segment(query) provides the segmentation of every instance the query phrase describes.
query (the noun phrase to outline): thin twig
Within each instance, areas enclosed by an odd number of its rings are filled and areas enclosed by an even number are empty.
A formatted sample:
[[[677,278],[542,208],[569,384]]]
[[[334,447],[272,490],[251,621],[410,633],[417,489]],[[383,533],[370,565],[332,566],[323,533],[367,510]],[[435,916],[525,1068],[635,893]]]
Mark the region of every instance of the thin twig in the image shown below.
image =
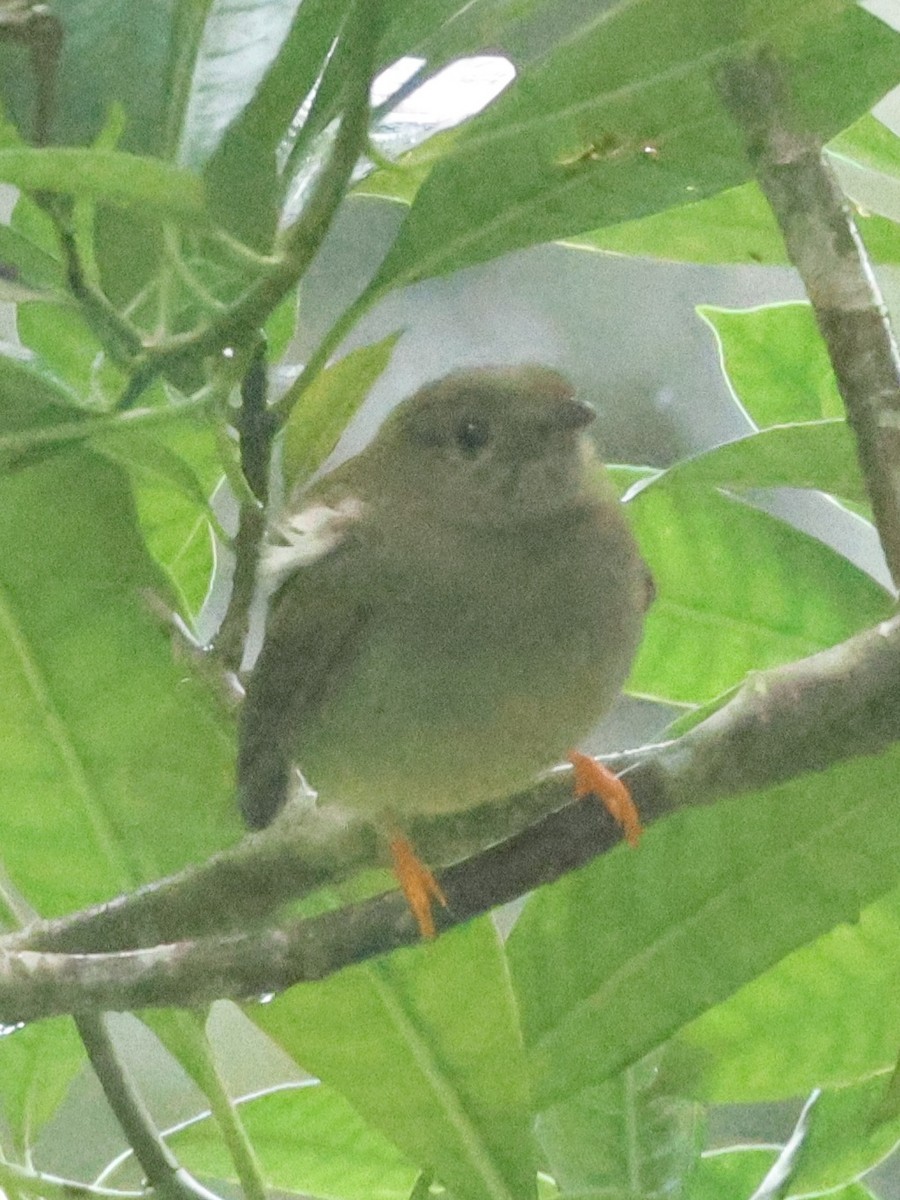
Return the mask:
[[[263,285],[279,277],[282,281],[277,296],[270,296],[262,311],[245,310],[241,319],[244,341],[247,329],[254,329],[289,287],[301,277],[317,251],[339,205],[368,136],[369,90],[375,52],[375,13],[359,0],[351,15],[343,41],[343,52],[349,67],[346,103],[331,155],[299,219],[282,234],[283,263],[263,278]],[[254,590],[258,560],[265,529],[265,513],[273,439],[287,410],[267,407],[264,348],[257,353],[243,381],[239,427],[242,471],[260,504],[241,504],[238,531],[235,540],[235,565],[230,602],[216,641],[216,649],[230,670],[240,669]],[[231,321],[242,301],[227,315]],[[243,299],[251,304],[250,293]]]
[[[110,1106],[156,1194],[163,1200],[219,1200],[193,1180],[177,1163],[154,1126],[152,1119],[116,1051],[102,1014],[88,1009],[73,1014],[76,1026],[90,1061]],[[20,920],[37,919],[37,912],[9,879],[4,881],[4,900],[9,911]],[[0,1164],[0,1184],[5,1188],[12,1184],[16,1192],[27,1182],[22,1175],[4,1174],[8,1164]],[[53,1196],[54,1184],[50,1181],[48,1191],[39,1191],[42,1196]],[[58,1192],[64,1181],[56,1181],[55,1187]]]
[[[799,126],[790,95],[785,68],[768,54],[730,63],[720,76],[720,90],[727,109],[744,134],[749,159],[781,230],[789,257],[801,276],[826,346],[857,442],[859,456],[885,556],[895,585],[900,588],[900,353],[889,322],[887,310],[847,202],[823,155],[821,139]]]
[[[242,470],[252,492],[260,504],[265,505],[268,499],[272,446],[272,442],[276,429],[276,423],[268,405],[267,350],[265,340],[261,338],[249,363],[241,385],[241,407],[238,422]]]
[[[31,34],[31,52],[32,68],[37,83],[34,116],[34,140],[37,147],[49,144],[56,107],[59,67],[63,43],[63,27],[59,18],[43,5],[36,5],[29,12],[29,23]]]

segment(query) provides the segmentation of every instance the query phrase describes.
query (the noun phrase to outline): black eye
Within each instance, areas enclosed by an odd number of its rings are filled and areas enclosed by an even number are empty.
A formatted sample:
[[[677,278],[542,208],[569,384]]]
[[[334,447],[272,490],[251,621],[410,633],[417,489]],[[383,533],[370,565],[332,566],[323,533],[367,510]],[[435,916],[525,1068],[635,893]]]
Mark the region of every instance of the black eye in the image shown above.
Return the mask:
[[[490,429],[487,422],[477,418],[464,418],[457,426],[455,432],[456,441],[462,451],[469,456],[474,456],[488,443],[490,436]]]

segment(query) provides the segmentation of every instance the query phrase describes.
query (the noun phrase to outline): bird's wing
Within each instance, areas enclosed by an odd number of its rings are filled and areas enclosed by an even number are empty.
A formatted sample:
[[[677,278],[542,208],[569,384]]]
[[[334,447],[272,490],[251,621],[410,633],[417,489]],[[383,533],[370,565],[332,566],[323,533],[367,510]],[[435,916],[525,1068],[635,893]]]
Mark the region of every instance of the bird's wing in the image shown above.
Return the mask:
[[[326,692],[354,660],[370,610],[365,583],[367,573],[362,562],[361,540],[355,534],[364,510],[357,500],[347,499],[335,504],[313,503],[288,519],[264,552],[261,570],[265,581],[278,588],[271,605],[263,645],[249,681],[241,714],[237,774],[239,805],[248,826],[261,829],[272,821],[288,797],[293,751],[299,730],[316,710]]]

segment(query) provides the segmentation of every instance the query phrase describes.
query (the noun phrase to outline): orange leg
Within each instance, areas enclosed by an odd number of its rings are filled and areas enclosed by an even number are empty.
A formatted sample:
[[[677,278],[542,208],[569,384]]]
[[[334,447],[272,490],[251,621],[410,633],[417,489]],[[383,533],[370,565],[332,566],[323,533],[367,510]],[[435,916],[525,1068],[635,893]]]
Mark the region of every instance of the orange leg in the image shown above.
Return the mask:
[[[428,867],[418,858],[412,845],[407,838],[398,835],[391,839],[390,848],[394,872],[423,938],[431,940],[437,937],[433,914],[433,901],[447,908],[447,899],[440,885]]]
[[[613,818],[619,823],[630,846],[637,847],[642,833],[642,827],[638,811],[626,784],[609,769],[592,757],[577,751],[571,751],[567,758],[574,768],[574,792],[577,798],[593,795],[599,799]]]

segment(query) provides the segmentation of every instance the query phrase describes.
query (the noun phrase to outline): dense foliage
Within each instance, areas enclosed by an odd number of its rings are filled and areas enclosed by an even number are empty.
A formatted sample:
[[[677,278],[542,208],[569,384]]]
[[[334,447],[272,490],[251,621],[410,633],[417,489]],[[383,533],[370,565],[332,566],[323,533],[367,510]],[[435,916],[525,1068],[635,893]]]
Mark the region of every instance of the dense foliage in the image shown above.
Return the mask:
[[[10,222],[0,228],[0,263],[18,340],[0,354],[0,886],[10,928],[107,899],[223,849],[241,837],[233,799],[234,719],[208,671],[176,657],[158,614],[167,605],[205,639],[234,506],[253,509],[235,436],[239,391],[264,327],[273,371],[304,316],[297,289],[339,205],[376,194],[408,207],[395,241],[373,277],[275,404],[291,476],[314,471],[390,357],[395,337],[326,365],[356,321],[389,292],[540,242],[569,238],[584,249],[704,263],[784,263],[786,254],[715,83],[726,63],[763,45],[783,63],[801,119],[856,182],[878,178],[884,214],[859,217],[874,262],[900,262],[900,142],[869,110],[900,79],[898,34],[850,0],[616,0],[598,9],[550,0],[119,0],[55,0],[50,17],[0,9],[0,180],[19,189]],[[179,1160],[198,1177],[339,1200],[425,1196],[432,1181],[461,1200],[525,1200],[533,1195],[751,1197],[781,1148],[724,1147],[703,1157],[708,1106],[796,1101],[821,1088],[771,1195],[879,1195],[858,1181],[900,1141],[900,1105],[889,1084],[898,1046],[900,934],[896,749],[654,824],[637,854],[620,849],[530,896],[507,938],[484,916],[426,945],[358,965],[244,1008],[245,1017],[318,1081],[285,1085],[272,1061],[270,1084],[231,1110],[223,1093],[238,1026],[213,1020],[212,1056],[196,1012],[156,1011],[146,1021],[203,1092],[194,1111],[214,1110],[170,1138]],[[620,470],[635,530],[660,589],[629,689],[694,716],[758,671],[838,643],[892,613],[893,596],[853,561],[747,500],[753,488],[814,488],[869,522],[868,498],[831,370],[808,306],[794,303],[740,312],[705,309],[732,391],[754,426],[746,437],[663,470]],[[14,1030],[0,1043],[1,1185],[8,1194],[58,1195],[32,1168],[58,1172],[51,1124],[86,1059],[70,1019],[62,1016]],[[420,84],[457,59],[488,52],[508,58],[517,77],[482,113],[407,150],[393,140],[389,100],[368,111],[370,81],[408,55]]]

